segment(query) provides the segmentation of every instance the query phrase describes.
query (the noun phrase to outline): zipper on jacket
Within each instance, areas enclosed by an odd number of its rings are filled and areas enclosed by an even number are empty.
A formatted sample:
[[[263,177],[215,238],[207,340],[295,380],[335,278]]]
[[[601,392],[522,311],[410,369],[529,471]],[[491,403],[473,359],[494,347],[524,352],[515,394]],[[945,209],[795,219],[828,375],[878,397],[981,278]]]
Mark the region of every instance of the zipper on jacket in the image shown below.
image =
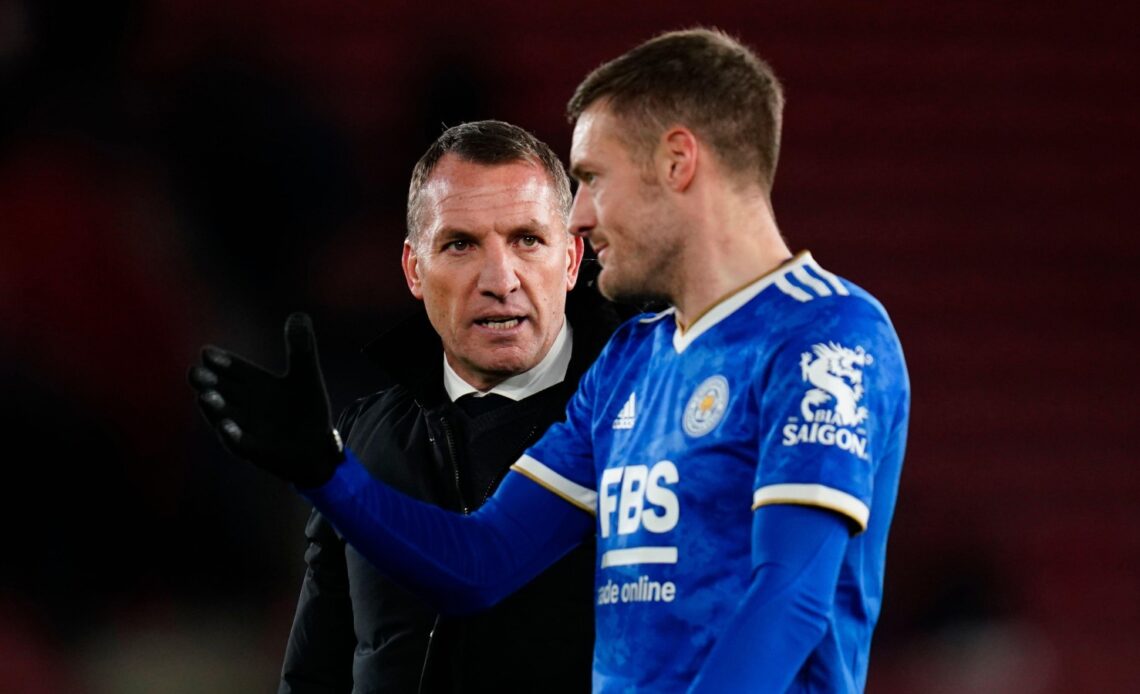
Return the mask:
[[[452,467],[454,475],[453,480],[463,514],[468,515],[470,510],[464,498],[461,486],[458,459],[456,445],[453,430],[446,416],[440,416],[439,421],[442,429],[446,452],[446,456]],[[437,614],[428,636],[427,645],[425,649],[417,691],[422,694],[428,677],[429,667],[438,656],[433,650],[439,631],[443,625],[442,615]],[[429,438],[432,444],[436,443],[435,437],[431,435],[429,426]]]
[[[454,472],[454,477],[455,489],[459,498],[463,515],[468,515],[470,511],[469,507],[464,497],[461,486],[458,460],[453,431],[446,417],[441,417],[440,422],[443,429],[449,458]]]
[[[483,493],[481,498],[480,505],[484,504],[489,498],[493,492],[509,472],[511,467],[508,467],[506,471],[492,479]],[[534,424],[524,440],[524,448],[532,444],[535,439],[535,435],[538,431],[538,426]]]

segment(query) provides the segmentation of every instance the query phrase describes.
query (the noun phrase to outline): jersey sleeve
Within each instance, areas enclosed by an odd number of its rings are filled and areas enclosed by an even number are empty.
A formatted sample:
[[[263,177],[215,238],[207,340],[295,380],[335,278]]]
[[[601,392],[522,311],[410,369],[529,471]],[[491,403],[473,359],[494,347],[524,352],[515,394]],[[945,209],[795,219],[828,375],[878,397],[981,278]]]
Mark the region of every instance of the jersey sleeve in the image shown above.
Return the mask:
[[[840,517],[813,508],[787,505],[771,505],[754,513],[752,539],[755,567],[750,584],[723,630],[690,689],[689,694],[753,691],[764,692],[786,692],[826,631],[833,607],[839,571],[848,542],[846,529]]]
[[[898,378],[901,355],[894,331],[885,315],[867,302],[852,298],[837,301],[790,331],[754,380],[760,413],[759,460],[754,486],[753,509],[772,504],[798,504],[829,509],[847,518],[855,531],[861,532],[867,528],[873,494],[874,474],[902,386]]]
[[[447,614],[468,614],[486,609],[524,585],[587,538],[593,524],[592,519],[521,476],[508,474],[490,498],[474,513],[463,516],[401,494],[369,474],[348,448],[345,460],[336,469],[331,479],[319,487],[299,489],[355,549],[398,584],[428,601]]]
[[[565,421],[553,424],[538,442],[528,449],[510,469],[527,477],[575,506],[595,515],[597,498],[594,466],[593,421],[593,405],[599,371],[603,368],[604,353],[583,376],[577,391],[568,403]]]

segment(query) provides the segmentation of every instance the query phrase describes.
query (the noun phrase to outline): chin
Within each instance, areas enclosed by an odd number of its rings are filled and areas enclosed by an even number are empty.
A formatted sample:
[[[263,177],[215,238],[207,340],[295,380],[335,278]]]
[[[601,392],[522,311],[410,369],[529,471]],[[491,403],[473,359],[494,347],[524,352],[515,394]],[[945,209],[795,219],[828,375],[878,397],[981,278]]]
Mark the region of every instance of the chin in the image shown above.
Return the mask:
[[[620,292],[617,286],[617,280],[614,275],[614,271],[610,268],[603,267],[597,277],[597,287],[600,293],[608,300],[614,301]]]
[[[629,287],[630,283],[627,279],[620,276],[611,268],[602,270],[597,279],[597,285],[600,293],[607,299],[611,301],[620,301],[630,299],[628,298],[638,296],[644,292]]]
[[[500,375],[504,377],[509,377],[528,370],[537,364],[539,360],[535,358],[533,350],[511,350],[511,353],[488,354],[480,355],[484,358],[472,359],[472,363],[476,364],[480,370],[486,373]]]
[[[670,297],[664,292],[654,290],[649,279],[643,279],[639,282],[622,282],[612,276],[607,280],[604,273],[598,276],[598,288],[603,297],[611,301],[636,306],[653,303],[671,303]]]

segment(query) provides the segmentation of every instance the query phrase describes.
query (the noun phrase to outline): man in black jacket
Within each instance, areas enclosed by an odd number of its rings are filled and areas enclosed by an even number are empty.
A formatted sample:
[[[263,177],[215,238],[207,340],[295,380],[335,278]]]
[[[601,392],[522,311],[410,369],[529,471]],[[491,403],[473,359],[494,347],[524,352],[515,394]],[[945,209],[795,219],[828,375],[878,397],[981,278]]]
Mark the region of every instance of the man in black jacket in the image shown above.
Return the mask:
[[[616,323],[616,315],[591,286],[566,294],[577,282],[583,254],[582,240],[567,233],[571,194],[565,169],[547,146],[522,129],[494,120],[451,127],[430,147],[415,168],[409,192],[408,233],[401,262],[412,294],[424,302],[427,314],[405,321],[365,349],[389,374],[394,385],[356,402],[343,413],[336,428],[372,474],[407,494],[465,514],[481,506],[519,455],[564,413],[564,406]],[[287,649],[279,692],[589,692],[593,629],[594,544],[579,547],[522,590],[485,613],[465,618],[440,617],[431,607],[387,579],[344,542],[329,522],[314,510],[307,526],[307,569]]]

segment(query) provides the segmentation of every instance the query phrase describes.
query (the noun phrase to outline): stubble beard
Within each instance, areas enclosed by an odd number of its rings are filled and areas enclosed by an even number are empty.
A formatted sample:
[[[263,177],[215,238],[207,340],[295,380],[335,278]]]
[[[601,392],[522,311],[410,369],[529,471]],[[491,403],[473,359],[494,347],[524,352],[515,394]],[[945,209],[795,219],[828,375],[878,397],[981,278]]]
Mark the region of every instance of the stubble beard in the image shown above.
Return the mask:
[[[615,302],[644,307],[648,305],[673,304],[673,296],[677,288],[678,273],[687,237],[683,225],[679,224],[666,202],[662,189],[650,170],[642,171],[641,184],[636,192],[643,209],[620,233],[628,240],[624,261],[608,269],[604,266],[597,280],[599,292],[606,298]]]
[[[656,223],[661,220],[650,220],[642,227],[639,238],[643,241],[627,253],[624,272],[618,273],[621,268],[603,268],[598,278],[598,289],[604,297],[615,302],[637,306],[649,304],[672,303],[676,271],[683,244],[682,239],[668,223]],[[643,243],[649,237],[660,238],[660,243]]]
[[[598,278],[598,288],[603,297],[613,302],[636,306],[652,303],[670,303],[668,294],[653,287],[644,282],[631,281],[624,283],[619,278],[608,276],[604,268]]]

